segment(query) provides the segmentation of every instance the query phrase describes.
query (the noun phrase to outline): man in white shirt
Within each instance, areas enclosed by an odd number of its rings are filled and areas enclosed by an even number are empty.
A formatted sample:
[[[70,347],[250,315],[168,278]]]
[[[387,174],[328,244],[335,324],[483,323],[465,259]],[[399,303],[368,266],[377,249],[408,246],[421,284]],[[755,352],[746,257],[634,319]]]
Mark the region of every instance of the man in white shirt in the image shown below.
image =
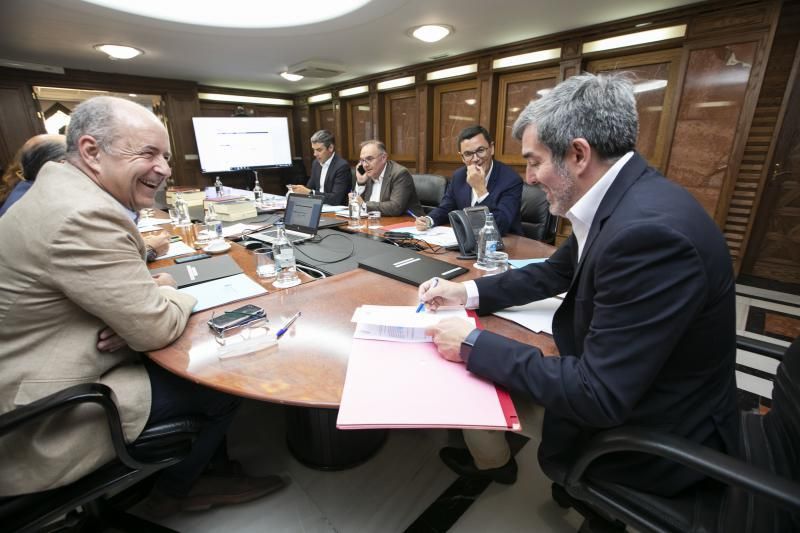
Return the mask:
[[[560,357],[545,357],[539,348],[512,340],[454,318],[443,320],[430,331],[440,353],[449,360],[466,363],[469,371],[507,387],[524,410],[533,404],[545,406],[538,460],[545,474],[561,485],[584,444],[599,431],[623,425],[655,428],[730,454],[737,448],[738,426],[735,379],[735,286],[729,252],[720,230],[692,195],[653,170],[635,150],[639,123],[632,83],[622,75],[584,75],[569,78],[543,97],[530,103],[515,123],[513,135],[521,141],[528,183],[537,184],[546,192],[551,212],[571,220],[574,234],[545,262],[460,284],[441,280],[420,285],[420,299],[434,310],[442,305],[464,305],[483,314],[567,292],[553,319],[553,334]],[[704,479],[700,474],[670,462],[635,453],[617,453],[596,460],[587,472],[589,476],[670,497]],[[501,432],[464,431],[469,451],[446,447],[440,454],[446,465],[462,475],[513,484],[518,469]],[[528,434],[539,430],[523,421]]]
[[[310,140],[315,159],[312,165],[311,176],[306,186],[298,185],[292,185],[288,186],[291,192],[299,194],[320,194],[324,196],[324,203],[331,205],[346,205],[347,195],[350,190],[352,178],[350,168],[347,162],[335,153],[335,140],[333,134],[326,130],[319,130],[313,134]]]
[[[354,193],[357,197],[359,203],[366,204],[367,211],[380,211],[383,216],[401,216],[407,214],[420,217],[424,212],[419,201],[411,174],[406,168],[393,161],[389,160],[384,143],[378,140],[369,140],[361,143],[360,160],[356,172],[356,182],[354,186]]]

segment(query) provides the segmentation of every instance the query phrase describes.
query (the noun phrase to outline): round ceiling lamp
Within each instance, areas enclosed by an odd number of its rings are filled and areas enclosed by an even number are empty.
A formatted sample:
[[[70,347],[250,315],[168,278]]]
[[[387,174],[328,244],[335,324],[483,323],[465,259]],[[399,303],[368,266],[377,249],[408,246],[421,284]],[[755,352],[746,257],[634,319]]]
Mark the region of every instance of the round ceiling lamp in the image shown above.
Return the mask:
[[[97,50],[106,53],[110,59],[117,60],[125,60],[134,58],[145,53],[141,50],[130,46],[115,44],[98,44],[93,47]]]
[[[450,26],[437,24],[435,25],[425,25],[413,28],[408,32],[415,38],[430,43],[438,42],[452,33],[454,29]]]
[[[294,0],[290,2],[254,2],[250,0],[227,0],[223,2],[202,1],[198,2],[166,2],[162,0],[138,0],[134,2],[127,0],[82,0],[89,3],[128,13],[156,19],[180,23],[204,26],[238,28],[276,28],[300,26],[331,20],[352,12],[368,4],[372,0],[338,0],[334,2],[327,0]]]

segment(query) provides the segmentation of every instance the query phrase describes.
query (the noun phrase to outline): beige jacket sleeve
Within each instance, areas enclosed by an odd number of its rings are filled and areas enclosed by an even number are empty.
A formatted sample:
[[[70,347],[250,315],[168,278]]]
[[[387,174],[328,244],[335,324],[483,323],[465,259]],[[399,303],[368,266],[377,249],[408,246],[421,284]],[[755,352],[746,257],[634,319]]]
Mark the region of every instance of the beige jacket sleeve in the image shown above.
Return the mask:
[[[52,242],[50,272],[51,280],[60,287],[70,300],[101,320],[123,338],[134,351],[146,351],[161,348],[172,342],[182,333],[196,300],[192,296],[158,286],[152,278],[143,259],[144,243],[135,225],[121,209],[76,212],[64,220]]]

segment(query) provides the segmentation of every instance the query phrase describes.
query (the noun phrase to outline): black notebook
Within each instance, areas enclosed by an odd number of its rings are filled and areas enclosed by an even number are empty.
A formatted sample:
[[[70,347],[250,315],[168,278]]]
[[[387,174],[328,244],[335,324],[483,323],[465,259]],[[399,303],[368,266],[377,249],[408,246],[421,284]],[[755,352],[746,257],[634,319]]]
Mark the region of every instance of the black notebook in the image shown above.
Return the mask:
[[[162,268],[151,270],[151,274],[164,273],[168,273],[175,279],[178,288],[186,287],[238,274],[243,272],[237,263],[228,255],[224,255],[219,257],[204,259]]]
[[[372,256],[358,262],[360,267],[416,286],[434,277],[445,279],[450,279],[468,272],[466,268],[426,256],[405,248],[394,247],[381,254]]]

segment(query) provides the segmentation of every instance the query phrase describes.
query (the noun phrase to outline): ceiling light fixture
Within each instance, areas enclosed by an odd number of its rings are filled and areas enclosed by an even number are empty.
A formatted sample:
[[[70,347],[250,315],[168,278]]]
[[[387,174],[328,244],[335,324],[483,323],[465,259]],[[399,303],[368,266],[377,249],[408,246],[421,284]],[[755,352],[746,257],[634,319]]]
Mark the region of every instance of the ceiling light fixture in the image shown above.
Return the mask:
[[[410,35],[419,40],[429,43],[438,42],[454,32],[452,26],[437,24],[434,25],[427,25],[411,28],[409,31]]]
[[[311,96],[307,99],[309,104],[314,103],[318,103],[330,100],[332,99],[332,95],[329,91],[328,93],[324,93]]]
[[[213,101],[233,103],[246,103],[270,105],[280,105],[291,106],[295,104],[292,100],[267,97],[261,97],[215,93],[208,93],[200,92],[198,95],[198,99],[202,101]]]
[[[687,24],[673,26],[655,29],[607,38],[589,42],[582,43],[582,53],[584,54],[615,49],[684,37],[686,33]]]
[[[198,2],[151,0],[138,0],[134,2],[127,0],[83,0],[88,2],[108,8],[145,17],[187,24],[215,27],[244,28],[271,28],[294,27],[323,22],[337,18],[353,12],[367,5],[372,0],[339,0],[332,2],[325,0],[294,0],[290,2],[255,2],[251,0],[226,0],[223,8],[219,2],[202,1]]]
[[[340,97],[344,97],[357,95],[366,93],[369,91],[369,87],[366,85],[364,85],[341,90],[337,93]]]
[[[405,86],[412,85],[416,82],[415,76],[409,76],[405,77],[398,78],[382,81],[377,83],[377,90],[382,91]]]
[[[551,49],[538,51],[517,55],[504,57],[493,61],[493,68],[498,69],[512,67],[534,63],[557,59],[561,57],[561,48],[555,48]]]
[[[120,59],[125,60],[134,58],[144,53],[142,50],[132,47],[124,45],[112,44],[99,44],[94,46],[94,49],[105,53],[113,60],[118,60]]]
[[[292,74],[288,72],[284,71],[285,72],[280,73],[280,76],[289,81],[294,82],[302,80],[305,76],[294,74]]]
[[[458,66],[435,71],[427,73],[426,78],[428,81],[432,81],[449,78],[461,76],[477,72],[477,63],[474,64]]]

